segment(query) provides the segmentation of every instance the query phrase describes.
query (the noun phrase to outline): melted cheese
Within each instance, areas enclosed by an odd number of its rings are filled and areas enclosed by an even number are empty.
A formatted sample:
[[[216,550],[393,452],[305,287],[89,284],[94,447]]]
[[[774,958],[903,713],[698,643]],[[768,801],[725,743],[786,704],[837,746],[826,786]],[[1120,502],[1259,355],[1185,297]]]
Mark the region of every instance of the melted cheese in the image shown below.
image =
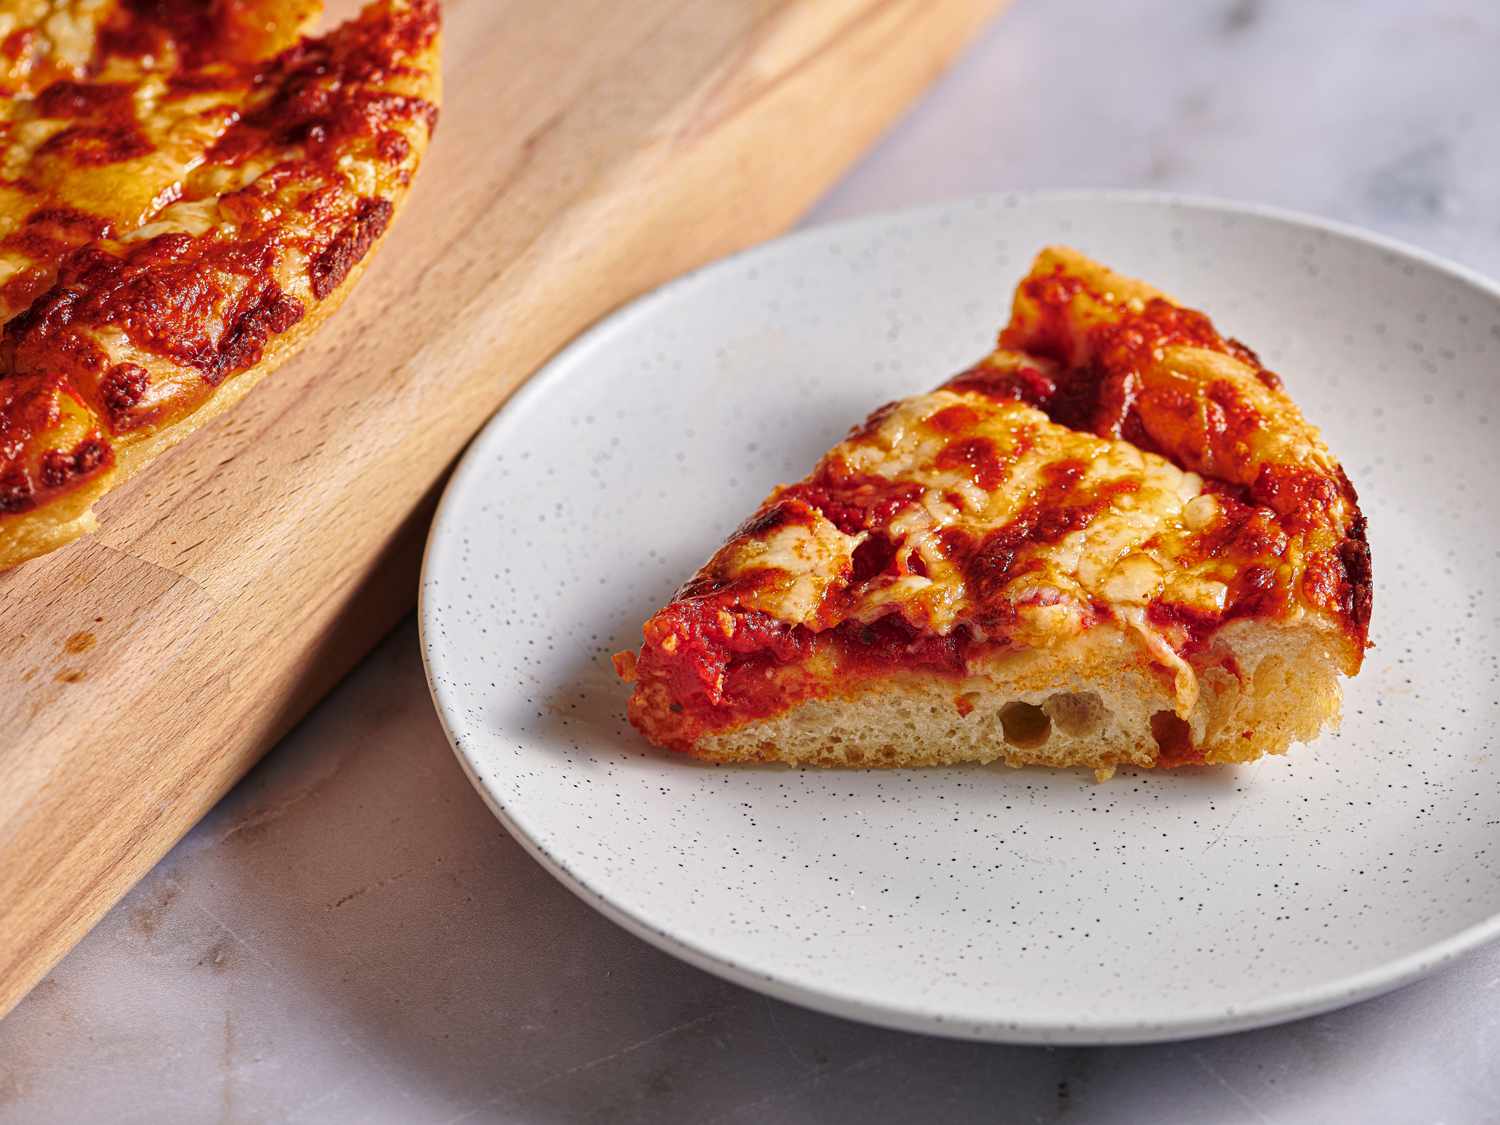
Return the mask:
[[[792,624],[813,624],[830,588],[848,578],[853,552],[865,536],[845,536],[830,521],[819,516],[806,523],[785,523],[763,535],[736,537],[721,551],[714,564],[723,573],[738,579],[751,579],[741,604],[769,612]]]
[[[925,575],[897,575],[872,581],[857,594],[849,612],[856,620],[871,621],[894,609],[919,628],[943,635],[1002,603],[1015,612],[1010,637],[1030,647],[1062,642],[1084,630],[1099,604],[1130,625],[1148,655],[1180,678],[1182,697],[1197,691],[1190,671],[1165,638],[1150,625],[1141,607],[1162,598],[1211,613],[1222,609],[1226,585],[1183,561],[1190,520],[1203,526],[1202,478],[1124,442],[1107,440],[1058,426],[1038,410],[1017,402],[994,401],[979,393],[943,390],[907,399],[891,410],[875,429],[836,446],[825,459],[859,476],[921,485],[920,499],[901,510],[884,529],[897,543],[897,554],[919,554]],[[942,544],[956,533],[975,545],[1008,528],[1017,528],[1019,563],[1003,587],[980,594],[963,565]],[[1050,541],[1041,526],[1025,532],[1028,511],[1042,524],[1062,511],[1091,511],[1084,526]],[[992,463],[978,471],[944,453],[955,448],[976,449]],[[1059,485],[1059,466],[1075,466],[1077,479]],[[984,472],[1005,474],[998,480],[984,478]]]
[[[1191,543],[1221,517],[1219,501],[1203,491],[1203,478],[1130,444],[1068,429],[1025,403],[992,399],[976,391],[942,389],[888,406],[875,423],[831,449],[812,478],[884,483],[917,489],[879,528],[846,535],[819,511],[808,519],[733,539],[707,568],[722,580],[745,583],[741,603],[795,624],[828,625],[823,615],[830,589],[844,589],[855,551],[874,533],[888,539],[895,563],[882,574],[846,588],[840,617],[869,623],[895,612],[921,631],[944,636],[963,625],[985,640],[1002,620],[1004,639],[1031,647],[1060,644],[1080,634],[1102,616],[1114,618],[1173,679],[1180,706],[1190,708],[1198,690],[1193,670],[1176,650],[1181,641],[1153,623],[1146,609],[1158,601],[1216,617],[1224,610],[1232,567],[1219,558],[1195,559]],[[998,583],[980,589],[973,557],[998,538],[1013,554]]]

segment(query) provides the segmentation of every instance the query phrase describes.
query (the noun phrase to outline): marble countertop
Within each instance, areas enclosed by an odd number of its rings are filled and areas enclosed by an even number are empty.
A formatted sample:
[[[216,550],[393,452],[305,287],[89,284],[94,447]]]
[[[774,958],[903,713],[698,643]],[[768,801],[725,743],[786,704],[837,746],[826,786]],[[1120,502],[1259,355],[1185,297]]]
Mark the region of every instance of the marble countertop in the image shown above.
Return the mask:
[[[1500,1119],[1500,946],[1483,949],[1425,981],[1340,1012],[1278,1028],[1200,1041],[1132,1048],[1024,1048],[953,1042],[862,1026],[767,999],[680,963],[618,929],[553,882],[496,824],[457,768],[426,696],[413,624],[402,626],[173,852],[0,1025],[0,1122],[317,1121],[400,1122],[842,1121],[1463,1122]],[[1326,2],[1019,0],[919,107],[808,217],[809,224],[981,190],[1070,186],[1149,187],[1281,204],[1368,226],[1500,276],[1500,9],[1488,0]]]

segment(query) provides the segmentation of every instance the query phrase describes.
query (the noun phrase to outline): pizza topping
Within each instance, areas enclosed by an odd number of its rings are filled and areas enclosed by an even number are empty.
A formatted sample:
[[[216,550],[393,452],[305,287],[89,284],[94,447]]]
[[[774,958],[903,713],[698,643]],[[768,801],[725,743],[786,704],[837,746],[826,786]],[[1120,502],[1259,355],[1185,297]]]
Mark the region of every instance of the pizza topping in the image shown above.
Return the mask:
[[[317,298],[323,299],[342,282],[355,264],[361,261],[372,244],[384,233],[393,209],[387,199],[361,199],[352,221],[341,230],[332,243],[312,260],[309,267],[312,291]]]
[[[647,642],[638,673],[665,672],[673,696],[685,706],[699,702],[715,707],[724,701],[731,658],[754,655],[757,662],[789,662],[804,652],[809,642],[809,634],[762,612],[741,610],[727,615],[729,628],[720,616],[724,604],[716,599],[696,598],[678,602],[647,624]]]
[[[41,478],[44,485],[50,489],[58,489],[67,484],[74,476],[87,475],[105,464],[110,457],[110,449],[95,435],[82,441],[72,450],[66,453],[56,450],[49,450],[42,458]]]
[[[149,384],[149,376],[145,369],[134,363],[123,363],[113,366],[101,384],[105,407],[109,414],[112,429],[119,431],[128,428],[128,411],[141,401]]]
[[[27,510],[32,506],[33,496],[33,489],[29,479],[24,472],[14,468],[0,477],[0,512],[13,513]]]

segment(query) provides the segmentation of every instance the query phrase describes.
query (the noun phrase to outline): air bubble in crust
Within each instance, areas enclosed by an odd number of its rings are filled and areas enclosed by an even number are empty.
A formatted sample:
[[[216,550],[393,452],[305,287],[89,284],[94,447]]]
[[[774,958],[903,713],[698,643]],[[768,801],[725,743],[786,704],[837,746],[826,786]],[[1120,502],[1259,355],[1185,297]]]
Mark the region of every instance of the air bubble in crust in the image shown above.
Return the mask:
[[[1017,701],[1005,704],[999,712],[1005,741],[1016,748],[1026,750],[1035,749],[1044,745],[1050,737],[1052,720],[1043,708],[1032,704]]]
[[[1060,733],[1073,737],[1087,737],[1097,734],[1103,727],[1107,714],[1104,704],[1098,695],[1092,692],[1078,693],[1058,693],[1050,696],[1041,706]]]
[[[1187,722],[1171,711],[1162,710],[1151,715],[1150,725],[1153,736],[1159,748],[1161,757],[1169,759],[1180,759],[1189,757],[1193,751],[1191,730]]]

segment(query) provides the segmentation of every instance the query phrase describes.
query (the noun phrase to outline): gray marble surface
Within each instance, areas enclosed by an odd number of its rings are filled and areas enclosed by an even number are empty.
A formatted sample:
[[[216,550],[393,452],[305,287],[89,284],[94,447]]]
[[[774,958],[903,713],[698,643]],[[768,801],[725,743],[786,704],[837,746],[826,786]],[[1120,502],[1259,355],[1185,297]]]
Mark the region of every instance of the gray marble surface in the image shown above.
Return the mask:
[[[1194,1042],[1134,1048],[1042,1049],[960,1043],[869,1028],[766,999],[677,962],[619,930],[554,883],[499,829],[456,767],[426,697],[412,624],[400,629],[125,900],[0,1026],[0,1122],[308,1121],[411,1122],[733,1121],[1472,1122],[1500,1120],[1500,948],[1485,948],[1429,979],[1351,1009],[1275,1029]],[[1070,186],[1145,186],[1282,204],[1369,226],[1500,275],[1500,9],[1490,0],[1021,1],[815,212],[811,223],[989,189]]]

